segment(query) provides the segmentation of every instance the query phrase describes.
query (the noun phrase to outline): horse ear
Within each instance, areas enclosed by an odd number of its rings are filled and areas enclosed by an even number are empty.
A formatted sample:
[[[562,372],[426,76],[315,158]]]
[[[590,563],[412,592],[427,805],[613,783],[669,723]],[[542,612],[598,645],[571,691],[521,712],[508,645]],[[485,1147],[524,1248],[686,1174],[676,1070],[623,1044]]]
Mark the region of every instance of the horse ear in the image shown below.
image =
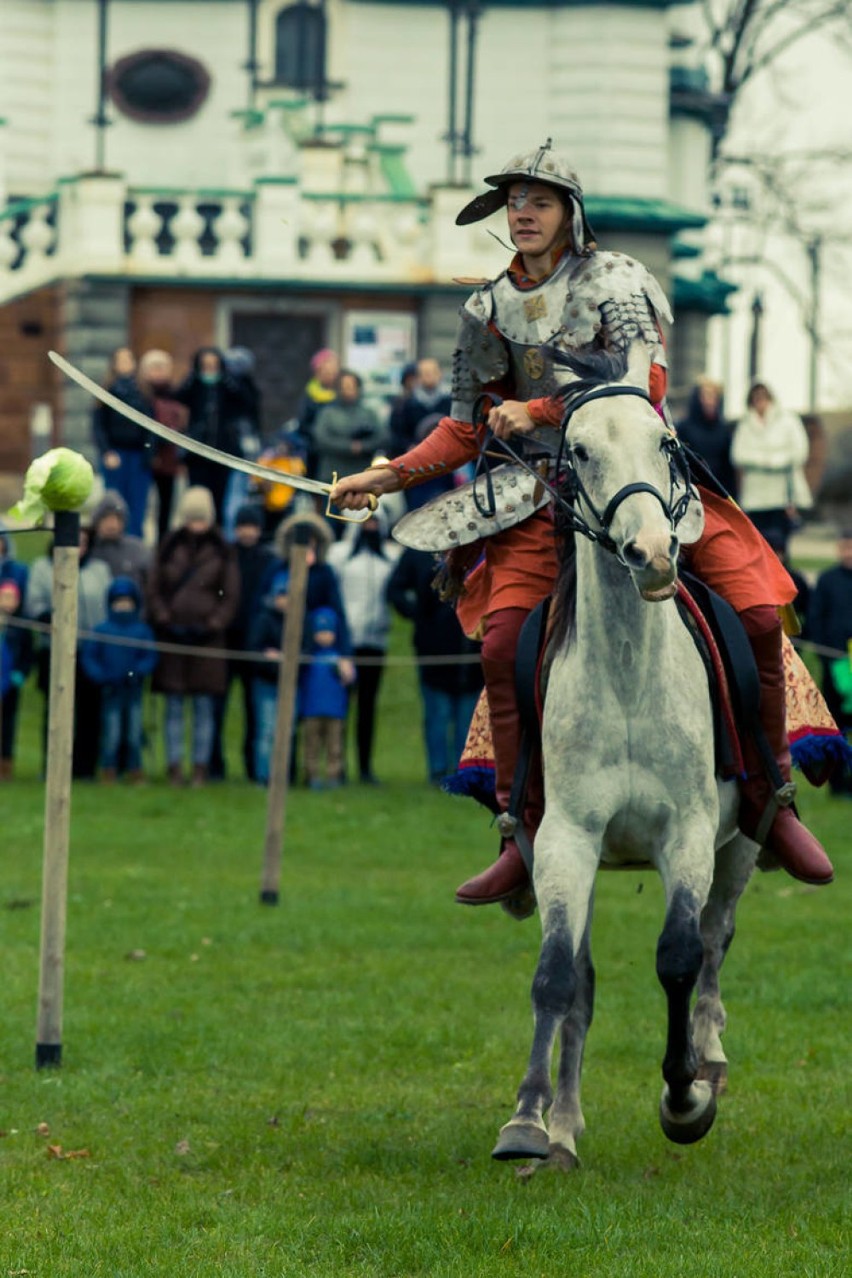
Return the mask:
[[[692,486],[692,498],[684,514],[677,525],[677,537],[682,546],[692,545],[699,540],[704,530],[705,519],[704,508],[697,490]]]
[[[649,384],[651,357],[650,349],[644,340],[638,338],[633,340],[627,353],[627,370],[623,380],[628,384],[647,389]]]

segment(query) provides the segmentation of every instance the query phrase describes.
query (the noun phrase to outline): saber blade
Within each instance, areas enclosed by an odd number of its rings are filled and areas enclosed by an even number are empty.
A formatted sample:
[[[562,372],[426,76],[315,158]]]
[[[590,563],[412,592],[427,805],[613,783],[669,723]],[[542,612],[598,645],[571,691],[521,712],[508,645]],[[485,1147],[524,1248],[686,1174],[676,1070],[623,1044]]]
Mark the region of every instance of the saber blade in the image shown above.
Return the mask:
[[[93,397],[144,429],[182,449],[267,482],[281,484],[329,498],[333,485],[304,477],[291,475],[223,451],[166,426],[122,401],[90,378],[56,352],[48,351],[49,358],[63,373]],[[357,521],[368,518],[371,512],[358,512]]]

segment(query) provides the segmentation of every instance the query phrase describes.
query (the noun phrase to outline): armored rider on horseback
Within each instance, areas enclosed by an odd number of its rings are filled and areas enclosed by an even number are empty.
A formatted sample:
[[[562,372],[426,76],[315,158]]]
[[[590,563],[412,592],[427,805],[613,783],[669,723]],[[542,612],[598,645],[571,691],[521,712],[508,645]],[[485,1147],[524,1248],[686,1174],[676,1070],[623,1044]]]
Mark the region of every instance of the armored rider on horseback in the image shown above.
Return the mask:
[[[649,397],[660,405],[666,392],[666,362],[660,322],[672,320],[662,290],[643,265],[623,254],[598,251],[584,209],[582,189],[575,173],[551,150],[549,141],[533,153],[512,159],[501,172],[485,179],[492,189],[471,201],[455,219],[462,226],[506,208],[510,238],[518,251],[504,273],[475,290],[462,309],[454,362],[452,411],[423,442],[401,456],[339,481],[331,496],[343,508],[362,509],[370,497],[400,490],[455,469],[478,456],[487,428],[500,440],[514,436],[558,439],[563,409],[557,393],[577,375],[558,363],[558,352],[581,355],[597,350],[626,351],[632,341],[643,341],[650,353]],[[558,569],[551,508],[541,505],[515,523],[473,547],[450,555],[478,565],[466,576],[456,612],[466,634],[482,640],[481,656],[492,728],[496,795],[500,811],[506,813],[521,739],[513,666],[519,633],[530,611],[551,593]],[[790,755],[786,732],[780,608],[796,596],[794,583],[751,523],[733,502],[700,487],[705,513],[705,533],[687,553],[691,570],[735,608],[748,636],[760,676],[760,719],[784,780],[789,782]],[[827,884],[834,872],[824,849],[788,806],[779,808],[761,843],[792,876],[812,884]],[[528,884],[527,868],[506,822],[499,859],[456,891],[458,903],[477,905],[512,899]],[[753,838],[774,795],[756,747],[748,749],[747,776],[741,783],[741,829]],[[531,777],[522,819],[532,842],[543,812],[541,775]],[[486,425],[473,425],[473,405],[480,394],[490,391],[503,400],[489,411]]]

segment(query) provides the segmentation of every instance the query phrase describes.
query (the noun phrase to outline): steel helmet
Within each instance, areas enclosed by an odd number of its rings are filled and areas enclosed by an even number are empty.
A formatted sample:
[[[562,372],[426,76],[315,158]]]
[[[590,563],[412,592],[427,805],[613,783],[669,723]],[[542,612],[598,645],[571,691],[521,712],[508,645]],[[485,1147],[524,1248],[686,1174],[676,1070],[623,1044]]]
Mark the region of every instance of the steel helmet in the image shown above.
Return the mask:
[[[531,153],[514,156],[499,173],[486,177],[485,182],[495,189],[477,196],[462,209],[456,219],[456,225],[466,225],[482,220],[508,204],[508,186],[518,181],[539,182],[566,192],[570,196],[573,215],[572,228],[575,248],[577,252],[594,241],[594,234],[585,214],[582,188],[578,177],[563,158],[552,152],[552,141],[549,137],[544,144]]]

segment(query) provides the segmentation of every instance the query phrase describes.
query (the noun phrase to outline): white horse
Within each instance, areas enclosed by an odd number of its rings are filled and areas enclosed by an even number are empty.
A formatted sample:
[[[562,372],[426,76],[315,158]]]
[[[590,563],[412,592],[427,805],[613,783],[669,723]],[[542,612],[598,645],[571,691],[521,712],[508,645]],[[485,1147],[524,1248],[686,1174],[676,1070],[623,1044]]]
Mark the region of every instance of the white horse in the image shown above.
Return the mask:
[[[755,865],[758,847],[737,832],[737,783],[716,781],[711,703],[704,664],[674,602],[679,544],[698,540],[704,513],[677,466],[676,442],[639,388],[647,385],[648,362],[634,347],[626,377],[617,384],[603,382],[567,406],[565,455],[580,535],[576,536],[576,619],[551,654],[542,730],[546,813],[535,840],[534,887],[542,922],[542,945],[532,988],[534,1039],[515,1114],[500,1132],[494,1158],[539,1158],[566,1167],[577,1165],[576,1141],[585,1128],[579,1094],[584,1039],[592,1016],[594,978],[589,941],[595,876],[598,868],[650,864],[661,874],[667,911],[655,964],[669,1013],[659,1119],[668,1138],[686,1145],[703,1137],[715,1118],[715,1095],[725,1084],[726,1060],[719,1037],[726,1023],[717,977],[733,933],[735,907]],[[557,1033],[562,1047],[555,1096],[551,1085],[551,1058]],[[690,1017],[691,996],[697,985],[698,1000]]]

